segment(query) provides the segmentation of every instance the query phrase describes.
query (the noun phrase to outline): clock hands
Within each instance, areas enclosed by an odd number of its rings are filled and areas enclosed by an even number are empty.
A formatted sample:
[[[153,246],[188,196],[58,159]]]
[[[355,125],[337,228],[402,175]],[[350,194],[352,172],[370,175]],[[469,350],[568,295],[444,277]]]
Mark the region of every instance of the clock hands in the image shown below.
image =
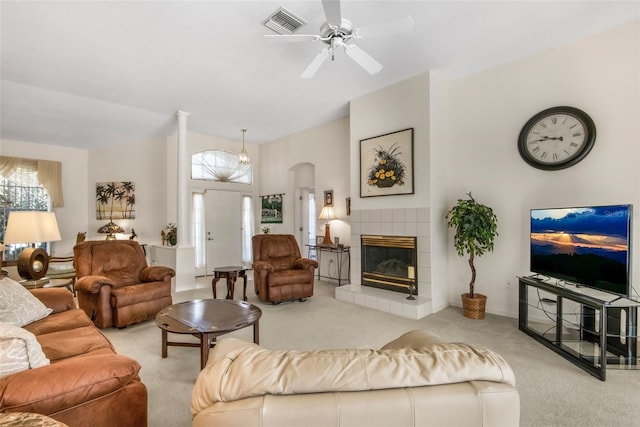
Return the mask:
[[[556,140],[563,141],[563,137],[562,136],[558,137],[554,137],[544,136],[537,140],[531,141],[529,141],[529,143],[542,142],[540,141]]]

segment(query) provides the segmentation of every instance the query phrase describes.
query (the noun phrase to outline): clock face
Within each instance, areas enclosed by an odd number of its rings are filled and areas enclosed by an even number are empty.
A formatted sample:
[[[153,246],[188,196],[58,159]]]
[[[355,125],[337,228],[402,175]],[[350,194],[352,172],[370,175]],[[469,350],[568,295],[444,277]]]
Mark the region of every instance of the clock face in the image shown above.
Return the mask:
[[[589,153],[595,142],[595,125],[589,116],[581,110],[571,107],[553,107],[537,114],[526,123],[519,136],[518,145],[520,154],[527,163],[539,169],[552,170],[562,169],[576,164]]]

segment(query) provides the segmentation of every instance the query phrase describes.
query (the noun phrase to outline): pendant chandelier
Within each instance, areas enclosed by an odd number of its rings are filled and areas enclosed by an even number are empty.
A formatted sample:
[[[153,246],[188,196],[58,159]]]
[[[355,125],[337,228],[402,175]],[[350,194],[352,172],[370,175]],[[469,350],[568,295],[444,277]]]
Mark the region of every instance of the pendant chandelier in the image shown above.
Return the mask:
[[[239,155],[239,163],[242,164],[249,164],[250,160],[247,152],[245,148],[245,135],[246,129],[241,129],[242,135],[242,143],[243,141],[242,149]]]

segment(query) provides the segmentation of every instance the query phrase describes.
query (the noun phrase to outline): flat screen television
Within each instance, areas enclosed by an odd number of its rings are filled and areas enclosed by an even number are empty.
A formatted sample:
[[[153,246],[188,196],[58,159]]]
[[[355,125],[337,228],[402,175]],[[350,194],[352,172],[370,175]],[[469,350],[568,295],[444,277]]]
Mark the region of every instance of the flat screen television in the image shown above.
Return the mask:
[[[630,250],[632,205],[627,205],[537,209],[531,209],[530,268],[532,272],[624,296],[630,296]]]

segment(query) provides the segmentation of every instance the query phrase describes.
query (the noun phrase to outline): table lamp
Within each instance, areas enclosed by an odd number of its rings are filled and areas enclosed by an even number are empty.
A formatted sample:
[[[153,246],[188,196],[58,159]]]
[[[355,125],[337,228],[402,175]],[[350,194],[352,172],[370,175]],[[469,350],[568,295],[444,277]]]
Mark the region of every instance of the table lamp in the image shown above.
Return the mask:
[[[34,211],[11,211],[8,218],[6,230],[3,244],[31,243],[32,247],[24,249],[19,256],[17,264],[18,273],[23,279],[35,281],[44,277],[48,268],[49,257],[45,250],[34,246],[38,243],[61,240],[61,238],[54,212]]]
[[[115,240],[116,238],[115,233],[125,233],[125,229],[113,222],[110,217],[110,222],[99,228],[96,232],[103,234],[107,234],[106,240]]]
[[[330,228],[330,221],[336,218],[332,207],[326,206],[322,208],[319,219],[328,220],[328,221],[325,225],[325,232],[324,239],[322,243],[324,245],[334,245],[331,239]]]

